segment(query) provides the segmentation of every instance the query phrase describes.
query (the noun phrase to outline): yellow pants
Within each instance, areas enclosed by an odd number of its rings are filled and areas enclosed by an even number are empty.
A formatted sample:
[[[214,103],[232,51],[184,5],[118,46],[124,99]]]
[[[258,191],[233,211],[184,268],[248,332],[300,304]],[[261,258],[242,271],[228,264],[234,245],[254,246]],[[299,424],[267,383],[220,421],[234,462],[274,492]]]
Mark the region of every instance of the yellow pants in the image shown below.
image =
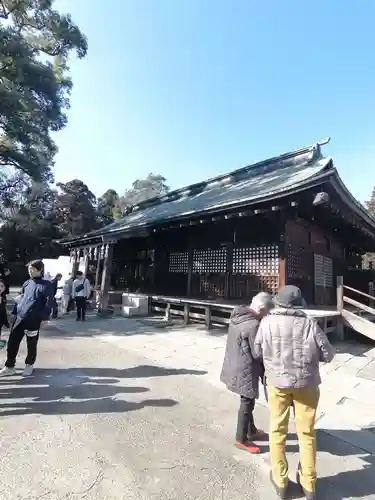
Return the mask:
[[[300,463],[299,468],[301,484],[306,491],[315,492],[316,476],[316,445],[315,422],[316,415],[319,399],[319,388],[307,389],[279,389],[269,386],[268,389],[268,398],[270,414],[270,430],[269,437],[272,473],[274,482],[280,487],[285,487],[288,482],[288,464],[285,452],[285,446],[288,430],[291,403],[293,402],[295,407],[295,412],[296,426],[299,443],[300,455]]]

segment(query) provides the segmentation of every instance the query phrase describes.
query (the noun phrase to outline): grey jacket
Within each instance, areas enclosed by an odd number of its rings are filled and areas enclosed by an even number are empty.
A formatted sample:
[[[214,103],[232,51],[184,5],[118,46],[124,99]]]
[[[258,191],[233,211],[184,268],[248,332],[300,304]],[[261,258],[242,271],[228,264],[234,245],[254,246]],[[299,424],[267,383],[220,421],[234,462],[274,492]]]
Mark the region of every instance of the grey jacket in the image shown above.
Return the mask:
[[[254,359],[252,352],[256,335],[260,320],[252,310],[247,307],[241,306],[234,309],[231,318],[228,333],[225,355],[220,379],[227,387],[231,391],[242,396],[254,399],[259,398],[259,379],[263,376],[264,370],[262,362]]]
[[[330,362],[334,356],[334,351],[326,336],[315,320],[307,316],[302,310],[293,308],[285,309],[273,309],[270,314],[262,320],[258,330],[254,346],[254,356],[263,359],[266,376],[270,384],[277,388],[311,388],[318,387],[321,382],[319,367],[319,361]]]

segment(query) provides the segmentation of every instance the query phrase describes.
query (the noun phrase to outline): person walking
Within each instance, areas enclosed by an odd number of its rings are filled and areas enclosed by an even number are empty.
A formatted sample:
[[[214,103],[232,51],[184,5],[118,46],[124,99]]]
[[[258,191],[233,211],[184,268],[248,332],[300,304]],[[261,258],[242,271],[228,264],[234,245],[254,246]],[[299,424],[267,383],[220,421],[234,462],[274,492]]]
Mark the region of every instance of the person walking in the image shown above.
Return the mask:
[[[15,366],[20,344],[26,334],[27,346],[27,356],[25,362],[24,376],[28,376],[32,374],[37,355],[37,346],[39,338],[39,330],[49,318],[52,298],[51,289],[51,283],[43,278],[44,266],[42,260],[33,260],[28,265],[28,270],[30,278],[23,284],[21,294],[16,303],[13,310],[14,319],[7,345],[7,358],[4,366],[0,371],[0,376],[12,375],[16,373]]]
[[[85,321],[86,303],[91,293],[91,287],[88,279],[84,277],[82,271],[76,271],[76,278],[73,283],[72,296],[75,301],[76,305],[77,314],[76,321]]]
[[[58,289],[58,285],[62,278],[62,274],[58,273],[51,281],[52,291],[52,298],[53,296],[52,303],[52,310],[51,308],[52,315],[52,319],[57,319],[58,315],[58,306],[56,296]]]
[[[256,428],[253,413],[256,400],[259,396],[259,382],[263,375],[264,369],[261,361],[255,359],[252,354],[256,335],[261,318],[267,314],[273,306],[272,299],[269,294],[263,292],[256,295],[249,306],[239,306],[233,310],[230,320],[224,360],[220,378],[230,391],[240,396],[240,404],[238,415],[235,446],[251,453],[259,453],[260,449],[252,442],[262,437],[266,434]]]
[[[285,446],[288,430],[291,405],[293,402],[300,453],[300,460],[297,472],[297,481],[300,485],[307,500],[315,500],[316,476],[316,444],[315,425],[316,413],[319,400],[319,387],[321,380],[319,369],[319,361],[330,362],[334,356],[334,351],[325,334],[314,319],[307,316],[302,309],[306,304],[298,287],[289,285],[280,288],[274,302],[276,307],[261,321],[254,344],[254,355],[263,361],[268,384],[268,395],[270,415],[270,428],[269,437],[271,461],[270,479],[280,499],[287,499],[288,473],[288,464],[285,452]]]
[[[65,281],[63,288],[62,305],[62,311],[64,315],[68,314],[70,309],[70,305],[72,300],[72,294],[73,282],[72,278],[69,278],[69,279]]]

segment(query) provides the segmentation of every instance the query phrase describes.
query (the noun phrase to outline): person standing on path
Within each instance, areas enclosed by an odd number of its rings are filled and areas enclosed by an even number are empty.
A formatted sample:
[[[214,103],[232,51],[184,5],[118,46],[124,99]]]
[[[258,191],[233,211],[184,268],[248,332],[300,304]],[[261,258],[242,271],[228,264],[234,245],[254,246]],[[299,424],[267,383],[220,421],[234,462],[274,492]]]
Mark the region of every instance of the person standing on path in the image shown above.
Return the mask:
[[[72,300],[73,279],[70,277],[69,279],[65,281],[63,288],[62,307],[62,311],[64,315],[68,314],[70,309],[70,305]]]
[[[52,296],[51,285],[49,281],[43,279],[44,266],[42,260],[33,260],[28,265],[28,270],[30,278],[23,284],[21,294],[13,309],[14,319],[7,346],[7,357],[4,368],[0,372],[0,376],[12,375],[15,374],[15,366],[20,344],[26,333],[27,345],[27,356],[25,362],[24,376],[28,376],[32,374],[37,354],[37,346],[39,338],[39,331],[44,322],[48,321],[50,313]]]
[[[268,393],[270,416],[270,431],[269,435],[271,462],[270,479],[280,499],[287,499],[288,475],[288,465],[285,450],[291,406],[293,402],[300,453],[300,460],[297,472],[297,481],[300,485],[307,500],[315,500],[315,491],[317,475],[316,468],[316,442],[315,425],[316,413],[319,400],[319,386],[321,382],[319,367],[319,361],[330,362],[334,356],[334,351],[325,334],[314,319],[308,317],[302,309],[305,305],[300,289],[290,285],[280,288],[275,299],[276,308],[272,310],[268,316],[262,319],[257,334],[254,346],[254,355],[263,361],[268,382]]]
[[[58,273],[51,281],[52,291],[52,319],[56,319],[58,316],[58,306],[56,296],[58,289],[58,285],[62,278],[62,274]]]
[[[255,360],[252,354],[256,335],[261,318],[267,314],[273,306],[272,299],[269,294],[263,292],[256,295],[249,306],[239,306],[234,309],[230,319],[225,355],[220,379],[227,387],[231,391],[239,395],[240,399],[236,436],[236,447],[251,453],[259,453],[260,449],[252,441],[263,437],[265,433],[257,429],[254,420],[253,412],[255,405],[255,401],[259,396],[259,381],[263,377],[264,369],[261,361]]]
[[[77,316],[76,321],[85,321],[86,303],[90,296],[91,292],[91,287],[88,279],[84,277],[82,271],[76,271],[76,278],[73,283],[72,292],[72,296],[76,304]]]

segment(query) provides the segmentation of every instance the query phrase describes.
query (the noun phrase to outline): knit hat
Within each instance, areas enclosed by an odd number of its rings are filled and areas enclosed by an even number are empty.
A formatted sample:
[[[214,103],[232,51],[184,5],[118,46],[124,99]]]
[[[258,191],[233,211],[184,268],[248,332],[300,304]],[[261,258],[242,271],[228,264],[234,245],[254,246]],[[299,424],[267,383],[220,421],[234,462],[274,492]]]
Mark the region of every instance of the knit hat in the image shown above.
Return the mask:
[[[297,287],[292,285],[287,285],[280,288],[274,300],[275,304],[279,307],[288,308],[296,308],[305,307],[306,303],[302,296],[301,290]]]

